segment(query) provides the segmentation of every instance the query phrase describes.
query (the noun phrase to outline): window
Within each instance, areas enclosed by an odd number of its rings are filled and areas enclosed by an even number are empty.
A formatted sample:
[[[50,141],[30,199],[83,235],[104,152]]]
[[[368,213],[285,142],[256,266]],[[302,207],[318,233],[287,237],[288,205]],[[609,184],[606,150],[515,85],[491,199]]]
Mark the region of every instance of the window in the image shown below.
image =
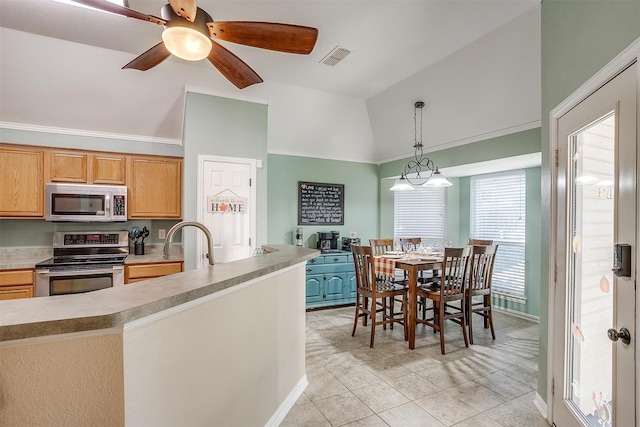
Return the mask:
[[[394,193],[394,238],[401,238],[420,237],[425,240],[432,239],[445,239],[447,231],[446,189],[435,187],[429,188],[419,187],[412,191],[398,191]]]
[[[481,239],[491,239],[499,246],[495,262],[492,283],[492,288],[495,293],[507,295],[520,300],[525,298],[525,225],[526,173],[522,170],[503,173],[475,176],[471,178],[471,237]]]

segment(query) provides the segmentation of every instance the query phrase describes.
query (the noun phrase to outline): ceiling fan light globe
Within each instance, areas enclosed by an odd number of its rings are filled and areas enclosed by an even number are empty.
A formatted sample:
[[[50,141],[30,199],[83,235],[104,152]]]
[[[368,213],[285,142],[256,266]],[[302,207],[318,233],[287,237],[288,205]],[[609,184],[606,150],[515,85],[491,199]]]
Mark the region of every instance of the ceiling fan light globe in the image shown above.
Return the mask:
[[[208,56],[212,46],[210,38],[204,34],[196,30],[189,28],[177,26],[173,26],[165,29],[162,34],[162,38],[166,48],[174,55],[182,59],[192,61],[202,60]]]

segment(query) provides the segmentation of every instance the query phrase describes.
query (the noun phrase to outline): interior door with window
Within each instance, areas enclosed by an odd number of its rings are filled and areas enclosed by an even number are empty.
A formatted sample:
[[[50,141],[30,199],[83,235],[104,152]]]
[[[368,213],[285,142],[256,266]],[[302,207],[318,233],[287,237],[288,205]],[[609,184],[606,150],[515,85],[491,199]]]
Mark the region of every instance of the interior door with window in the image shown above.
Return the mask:
[[[635,63],[557,120],[557,177],[556,182],[557,208],[555,245],[556,249],[556,275],[554,296],[553,328],[549,338],[553,340],[552,371],[552,422],[558,426],[634,426],[636,421],[636,387],[635,340],[637,232],[637,186],[636,179],[637,157],[637,71]],[[616,245],[620,245],[619,255],[614,256]]]

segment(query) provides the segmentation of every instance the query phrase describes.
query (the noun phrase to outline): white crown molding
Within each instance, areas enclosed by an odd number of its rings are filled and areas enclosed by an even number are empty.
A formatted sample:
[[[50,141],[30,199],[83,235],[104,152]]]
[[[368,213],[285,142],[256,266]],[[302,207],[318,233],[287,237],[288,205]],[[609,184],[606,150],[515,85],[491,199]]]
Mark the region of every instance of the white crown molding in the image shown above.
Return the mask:
[[[494,131],[476,135],[465,138],[429,146],[425,145],[424,150],[425,153],[429,153],[481,141],[489,139],[496,138],[537,128],[541,127],[541,121],[539,120],[534,121]],[[381,160],[378,163],[385,163],[393,161],[405,159],[414,156],[413,152]]]
[[[0,121],[0,129],[8,129],[26,131],[48,133],[70,135],[109,139],[145,142],[165,144],[182,146],[182,140],[178,139],[155,137],[140,135],[123,134],[75,129],[36,125],[32,124],[5,122]]]
[[[302,153],[290,151],[282,150],[268,150],[268,154],[301,157],[312,159],[317,159],[338,161],[371,164],[380,165],[379,162],[368,159],[362,159],[346,158],[335,156],[326,156],[318,154]]]

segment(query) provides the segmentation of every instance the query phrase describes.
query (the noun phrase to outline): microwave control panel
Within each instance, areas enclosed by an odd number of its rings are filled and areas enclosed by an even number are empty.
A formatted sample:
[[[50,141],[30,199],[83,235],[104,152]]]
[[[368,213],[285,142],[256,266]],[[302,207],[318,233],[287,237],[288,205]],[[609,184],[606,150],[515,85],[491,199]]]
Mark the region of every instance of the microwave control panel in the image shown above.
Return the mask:
[[[114,195],[113,198],[113,215],[116,216],[126,216],[125,196],[121,195]]]

